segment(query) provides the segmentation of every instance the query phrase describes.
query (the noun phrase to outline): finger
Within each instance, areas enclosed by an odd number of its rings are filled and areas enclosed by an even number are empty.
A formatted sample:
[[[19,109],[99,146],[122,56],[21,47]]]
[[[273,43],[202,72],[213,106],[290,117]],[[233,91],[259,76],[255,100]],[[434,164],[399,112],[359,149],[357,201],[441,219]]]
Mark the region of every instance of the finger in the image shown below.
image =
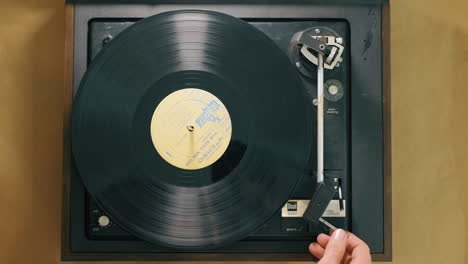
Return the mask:
[[[330,236],[325,234],[320,234],[317,238],[317,242],[322,248],[326,248],[327,245],[329,240],[330,240]],[[343,258],[343,263],[350,264],[352,259],[351,256],[351,252],[346,251]],[[332,234],[334,230],[330,230],[330,235]],[[348,233],[347,230],[346,233]]]
[[[317,240],[318,244],[324,248],[326,248],[327,245],[329,240],[330,240],[330,236],[329,236],[325,234],[320,234],[317,238]]]
[[[371,261],[370,252],[369,248],[366,243],[355,235],[347,231],[346,230],[347,236],[347,253],[345,253],[344,263],[350,264],[353,259],[351,255],[356,249],[355,258],[358,257],[358,261],[368,261],[362,263],[370,263]],[[321,247],[326,248],[327,244],[330,239],[330,236],[324,234],[321,234],[317,237],[317,241]],[[332,235],[334,230],[330,230],[330,235]],[[359,263],[361,262],[356,262]]]
[[[323,257],[325,250],[325,248],[324,248],[317,243],[315,242],[309,245],[309,249],[310,253],[316,257],[316,258],[321,259]]]
[[[343,263],[346,264],[352,264],[352,257],[349,253],[345,253],[345,255]]]
[[[317,242],[315,243],[311,243],[309,246],[309,251],[315,256],[319,259],[321,259],[322,258],[329,240],[330,240],[330,236],[324,234],[320,234],[317,238]],[[345,251],[344,259],[343,263],[350,264],[352,259],[350,253],[346,252]]]
[[[370,250],[367,244],[362,240],[353,234],[349,232],[347,232],[347,252],[351,253],[350,259],[346,259],[345,263],[350,263],[369,264],[371,263],[371,259]]]
[[[332,235],[327,244],[327,247],[325,248],[325,252],[323,257],[319,263],[322,264],[337,264],[341,263],[342,260],[346,251],[347,237],[346,233],[345,231],[341,229],[337,229]]]
[[[354,248],[351,254],[351,257],[352,259],[350,263],[363,264],[371,264],[371,257],[369,247],[364,243]]]
[[[353,249],[361,245],[363,245],[367,246],[367,244],[362,240],[352,233],[348,231],[345,231],[347,236],[347,250],[350,254],[353,250]],[[322,247],[326,247],[326,244],[328,241],[324,244],[320,243],[326,240],[327,238],[322,237],[324,236],[329,238],[333,233],[336,230],[330,230],[330,236],[320,234],[317,240]]]
[[[355,235],[349,232],[347,232],[347,236],[348,248],[351,249],[352,249],[360,245],[366,245],[366,243]]]

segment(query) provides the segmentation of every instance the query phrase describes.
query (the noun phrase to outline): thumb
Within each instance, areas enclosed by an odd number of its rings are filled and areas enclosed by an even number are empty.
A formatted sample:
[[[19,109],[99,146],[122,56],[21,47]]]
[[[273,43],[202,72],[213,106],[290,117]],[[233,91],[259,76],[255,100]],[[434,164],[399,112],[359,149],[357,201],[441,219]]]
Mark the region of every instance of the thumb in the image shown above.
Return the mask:
[[[322,264],[337,264],[341,263],[345,253],[346,249],[346,242],[347,244],[346,237],[346,233],[343,229],[338,229],[333,232],[333,233],[326,247],[323,258],[321,259],[319,263]]]

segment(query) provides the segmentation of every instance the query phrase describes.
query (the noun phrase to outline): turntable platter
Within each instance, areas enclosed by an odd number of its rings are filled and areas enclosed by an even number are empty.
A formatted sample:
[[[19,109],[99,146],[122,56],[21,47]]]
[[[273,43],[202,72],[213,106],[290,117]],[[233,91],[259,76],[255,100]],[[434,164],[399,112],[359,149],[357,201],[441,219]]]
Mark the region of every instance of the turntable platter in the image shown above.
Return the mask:
[[[205,249],[223,246],[244,238],[260,227],[283,206],[306,168],[312,137],[312,108],[297,72],[286,55],[263,33],[242,20],[220,13],[209,11],[182,10],[160,14],[144,19],[125,30],[109,43],[91,63],[82,81],[74,101],[72,121],[72,150],[76,166],[85,186],[92,196],[122,227],[145,240],[165,246],[183,249]]]

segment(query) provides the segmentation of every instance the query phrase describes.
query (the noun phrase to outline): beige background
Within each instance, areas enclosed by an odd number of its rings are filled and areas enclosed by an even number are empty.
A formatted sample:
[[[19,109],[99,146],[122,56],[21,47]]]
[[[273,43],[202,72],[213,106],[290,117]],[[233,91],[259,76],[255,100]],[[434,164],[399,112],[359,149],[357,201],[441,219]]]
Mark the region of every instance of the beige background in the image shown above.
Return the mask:
[[[464,0],[392,0],[392,53],[393,193],[394,263],[468,263],[468,198],[468,97],[468,2]],[[59,263],[60,229],[61,169],[63,91],[64,8],[62,0],[0,0],[0,263]]]

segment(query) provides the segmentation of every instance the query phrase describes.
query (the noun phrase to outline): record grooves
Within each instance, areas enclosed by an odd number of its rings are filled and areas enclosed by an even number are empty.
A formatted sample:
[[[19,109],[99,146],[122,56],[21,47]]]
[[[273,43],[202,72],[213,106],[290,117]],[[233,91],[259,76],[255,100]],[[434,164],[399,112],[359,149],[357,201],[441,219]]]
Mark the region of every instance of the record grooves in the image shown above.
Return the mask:
[[[165,13],[141,20],[117,36],[91,63],[75,98],[72,119],[72,149],[79,174],[91,195],[118,223],[132,233],[150,242],[186,250],[205,249],[227,245],[247,236],[261,226],[282,207],[305,170],[311,145],[312,108],[297,72],[285,54],[260,31],[237,18],[211,11],[185,10]],[[226,148],[212,164],[186,169],[171,165],[155,148],[151,131],[152,117],[163,100],[184,89],[195,89],[198,93],[207,92],[222,102],[228,112],[232,126]],[[201,102],[203,113],[211,113],[197,118],[203,120],[195,130],[197,134],[204,124],[211,138],[220,138],[221,125],[215,123],[222,119],[211,112],[223,108],[219,102],[212,107],[205,102]],[[190,133],[184,130],[181,136],[185,141]],[[186,107],[199,104],[195,101]],[[207,159],[213,153],[206,152]]]

